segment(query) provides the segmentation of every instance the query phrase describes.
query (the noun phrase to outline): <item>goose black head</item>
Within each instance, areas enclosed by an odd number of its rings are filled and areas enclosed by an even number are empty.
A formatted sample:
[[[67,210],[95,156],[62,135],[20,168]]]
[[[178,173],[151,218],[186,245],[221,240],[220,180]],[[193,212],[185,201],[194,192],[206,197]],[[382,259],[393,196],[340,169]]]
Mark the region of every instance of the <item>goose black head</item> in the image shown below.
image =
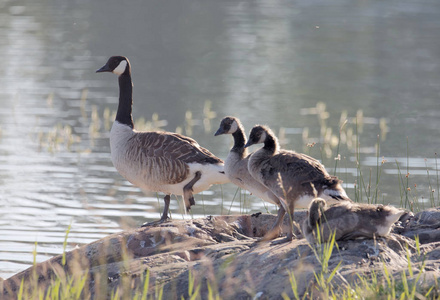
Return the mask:
[[[264,143],[266,140],[267,135],[272,131],[266,127],[261,125],[257,125],[252,128],[252,129],[249,136],[249,139],[245,147],[248,147],[255,144]]]
[[[111,72],[119,76],[123,74],[130,74],[130,65],[129,61],[126,57],[122,56],[111,56],[105,65],[96,71],[97,73],[100,72]]]
[[[236,118],[232,117],[226,117],[221,121],[220,126],[216,132],[215,135],[216,136],[223,134],[232,134],[236,132],[239,127],[239,122]]]

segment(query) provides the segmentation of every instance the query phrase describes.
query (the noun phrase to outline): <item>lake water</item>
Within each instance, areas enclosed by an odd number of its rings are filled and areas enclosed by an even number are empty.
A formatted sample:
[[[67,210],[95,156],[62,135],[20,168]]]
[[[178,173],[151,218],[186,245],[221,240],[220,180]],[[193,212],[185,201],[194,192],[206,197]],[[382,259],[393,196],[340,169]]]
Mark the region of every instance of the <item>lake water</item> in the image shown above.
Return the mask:
[[[158,218],[163,206],[162,195],[144,194],[121,177],[112,166],[109,153],[108,132],[118,100],[117,78],[112,74],[94,74],[111,55],[125,55],[131,60],[134,85],[134,116],[140,127],[156,127],[189,135],[221,158],[226,158],[232,142],[231,136],[213,136],[222,117],[228,115],[239,116],[248,131],[256,123],[268,124],[279,136],[283,147],[307,153],[322,160],[332,174],[336,173],[343,180],[349,196],[354,199],[421,208],[439,204],[437,153],[440,149],[440,4],[437,0],[403,1],[302,0],[294,1],[253,0],[249,1],[150,1],[131,1],[128,5],[119,1],[54,0],[6,1],[0,2],[0,262],[0,276],[6,278],[30,266],[34,258],[32,253],[37,242],[37,261],[42,261],[62,252],[66,229],[71,225],[67,243],[69,249]],[[227,183],[197,195],[192,217],[276,210]],[[183,218],[181,203],[174,198],[170,206],[174,218]]]

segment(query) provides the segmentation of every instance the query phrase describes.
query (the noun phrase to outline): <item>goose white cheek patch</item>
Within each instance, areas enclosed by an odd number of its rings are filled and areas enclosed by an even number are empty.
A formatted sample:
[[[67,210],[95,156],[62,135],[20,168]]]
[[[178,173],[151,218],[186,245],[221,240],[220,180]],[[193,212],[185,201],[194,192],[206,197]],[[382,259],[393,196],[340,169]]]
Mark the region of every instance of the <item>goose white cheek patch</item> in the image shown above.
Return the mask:
[[[231,127],[228,132],[229,133],[231,134],[237,131],[238,127],[237,123],[234,121],[231,125]]]
[[[127,61],[123,60],[119,63],[119,64],[113,71],[113,73],[117,75],[121,75],[125,70],[127,65]]]
[[[264,143],[267,137],[266,131],[265,133],[264,131],[261,135],[260,139],[259,139],[258,143]]]

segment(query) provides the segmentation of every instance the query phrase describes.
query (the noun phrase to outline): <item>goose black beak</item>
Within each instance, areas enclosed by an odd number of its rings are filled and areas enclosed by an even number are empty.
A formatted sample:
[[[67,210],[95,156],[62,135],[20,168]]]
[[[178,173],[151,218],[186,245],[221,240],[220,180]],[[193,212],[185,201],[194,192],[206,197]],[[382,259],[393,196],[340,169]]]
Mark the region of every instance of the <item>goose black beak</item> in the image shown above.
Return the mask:
[[[214,136],[217,136],[225,133],[223,128],[220,127],[215,133]]]
[[[246,148],[254,144],[250,141],[249,141],[245,144],[244,148]]]
[[[111,72],[111,70],[107,64],[105,65],[99,69],[95,71],[97,72],[95,73],[104,72]]]

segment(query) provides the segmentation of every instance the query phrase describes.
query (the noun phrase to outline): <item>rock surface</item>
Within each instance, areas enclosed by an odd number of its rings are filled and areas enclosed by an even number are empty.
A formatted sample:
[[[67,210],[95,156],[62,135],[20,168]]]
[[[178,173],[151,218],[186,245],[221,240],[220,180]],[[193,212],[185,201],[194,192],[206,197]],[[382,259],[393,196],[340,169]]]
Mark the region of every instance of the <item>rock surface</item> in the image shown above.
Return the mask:
[[[258,242],[257,238],[262,237],[272,225],[277,216],[265,214],[236,216],[221,216],[190,220],[176,220],[154,227],[141,228],[114,234],[66,253],[64,264],[62,254],[30,268],[0,283],[1,299],[16,299],[22,280],[25,291],[31,294],[36,285],[42,292],[57,278],[87,278],[83,296],[97,299],[108,298],[118,289],[118,295],[131,299],[134,293],[138,293],[140,285],[148,269],[150,277],[150,295],[158,294],[157,286],[163,287],[163,299],[179,299],[188,296],[190,279],[195,281],[194,288],[199,287],[203,300],[211,290],[223,299],[280,299],[285,292],[290,298],[294,297],[289,279],[289,272],[293,272],[297,281],[299,296],[309,293],[317,294],[315,273],[321,271],[322,267],[316,254],[317,247],[310,246],[296,227],[297,239],[289,243],[275,245],[270,242]],[[336,287],[355,282],[358,274],[369,274],[373,271],[381,272],[385,263],[388,272],[397,277],[408,268],[408,257],[415,272],[421,267],[421,255],[417,254],[414,236],[419,236],[425,265],[422,282],[428,286],[436,284],[436,278],[440,278],[440,208],[434,208],[419,213],[402,225],[395,227],[390,237],[384,238],[338,242],[328,263],[328,269],[332,270],[340,264],[338,271],[332,281]],[[305,216],[305,211],[295,212],[295,221],[301,223]],[[283,226],[287,229],[287,218]]]

